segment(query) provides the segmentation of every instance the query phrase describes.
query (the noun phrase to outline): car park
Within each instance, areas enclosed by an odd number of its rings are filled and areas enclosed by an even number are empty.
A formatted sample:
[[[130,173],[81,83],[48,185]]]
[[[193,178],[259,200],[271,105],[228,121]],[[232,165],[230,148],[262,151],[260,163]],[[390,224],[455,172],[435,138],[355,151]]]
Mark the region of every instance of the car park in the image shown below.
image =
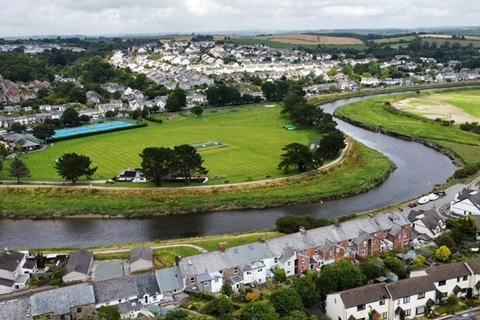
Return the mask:
[[[418,204],[422,205],[428,203],[430,200],[429,196],[425,196],[421,197],[418,201],[417,200]]]

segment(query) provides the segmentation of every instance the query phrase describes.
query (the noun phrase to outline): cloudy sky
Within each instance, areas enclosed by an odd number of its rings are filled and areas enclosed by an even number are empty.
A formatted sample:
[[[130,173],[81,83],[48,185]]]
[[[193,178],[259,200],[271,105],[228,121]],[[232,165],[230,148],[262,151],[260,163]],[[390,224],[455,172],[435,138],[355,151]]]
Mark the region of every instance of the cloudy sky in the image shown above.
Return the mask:
[[[96,35],[101,34],[195,32],[238,31],[261,30],[266,31],[285,30],[408,27],[460,26],[480,26],[480,0],[475,0],[16,0],[0,7],[0,37],[15,36],[57,34],[65,35],[72,34]]]

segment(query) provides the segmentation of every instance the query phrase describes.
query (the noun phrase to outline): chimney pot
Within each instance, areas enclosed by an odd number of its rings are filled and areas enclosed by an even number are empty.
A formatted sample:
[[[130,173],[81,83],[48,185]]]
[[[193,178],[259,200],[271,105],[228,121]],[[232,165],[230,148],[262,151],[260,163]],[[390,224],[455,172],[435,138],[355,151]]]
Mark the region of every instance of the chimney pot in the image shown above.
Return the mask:
[[[182,258],[180,255],[176,255],[178,256],[175,256],[175,266],[179,266],[179,264]]]
[[[301,234],[305,234],[306,232],[306,230],[304,226],[300,226],[299,230]]]
[[[219,242],[219,248],[222,253],[224,253],[226,250],[226,244],[225,242],[221,242],[220,244]]]

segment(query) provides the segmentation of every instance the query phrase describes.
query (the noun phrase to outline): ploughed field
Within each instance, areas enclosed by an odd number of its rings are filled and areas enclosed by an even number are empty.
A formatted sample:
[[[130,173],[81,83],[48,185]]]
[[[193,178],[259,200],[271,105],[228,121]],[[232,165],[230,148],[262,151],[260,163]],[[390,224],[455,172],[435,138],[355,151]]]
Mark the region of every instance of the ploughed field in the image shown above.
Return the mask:
[[[480,115],[480,90],[461,90],[432,93],[408,94],[392,97],[373,98],[341,107],[336,110],[336,115],[346,120],[374,130],[383,130],[394,134],[407,136],[415,139],[424,141],[437,146],[445,150],[450,151],[467,163],[475,164],[480,160],[480,135],[461,130],[458,124],[447,126],[430,118],[453,118],[456,112],[458,117],[468,117],[468,121],[476,121]]]
[[[45,150],[22,156],[31,171],[31,180],[40,181],[60,180],[54,168],[55,160],[65,153],[72,152],[88,155],[99,168],[92,179],[99,180],[112,178],[125,169],[139,167],[141,162],[139,155],[145,147],[171,147],[181,144],[197,145],[200,153],[205,161],[205,166],[209,170],[210,184],[219,184],[258,180],[279,177],[284,174],[277,169],[283,147],[289,143],[296,142],[307,144],[317,136],[313,131],[308,130],[286,131],[283,126],[291,123],[286,115],[281,115],[281,106],[276,105],[255,105],[210,109],[206,109],[202,117],[196,117],[188,113],[172,116],[162,115],[163,124],[149,122],[146,127],[79,138],[54,143]],[[0,177],[7,180],[7,168],[5,168]]]

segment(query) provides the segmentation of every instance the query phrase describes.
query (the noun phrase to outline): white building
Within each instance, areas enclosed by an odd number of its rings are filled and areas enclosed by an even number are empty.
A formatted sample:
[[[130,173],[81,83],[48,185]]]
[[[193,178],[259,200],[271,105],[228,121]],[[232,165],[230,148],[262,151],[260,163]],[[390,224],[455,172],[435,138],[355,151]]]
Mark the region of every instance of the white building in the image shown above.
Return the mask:
[[[480,192],[476,190],[468,189],[464,189],[460,193],[456,195],[455,199],[450,203],[450,211],[455,214],[464,216],[469,215],[480,215]]]

